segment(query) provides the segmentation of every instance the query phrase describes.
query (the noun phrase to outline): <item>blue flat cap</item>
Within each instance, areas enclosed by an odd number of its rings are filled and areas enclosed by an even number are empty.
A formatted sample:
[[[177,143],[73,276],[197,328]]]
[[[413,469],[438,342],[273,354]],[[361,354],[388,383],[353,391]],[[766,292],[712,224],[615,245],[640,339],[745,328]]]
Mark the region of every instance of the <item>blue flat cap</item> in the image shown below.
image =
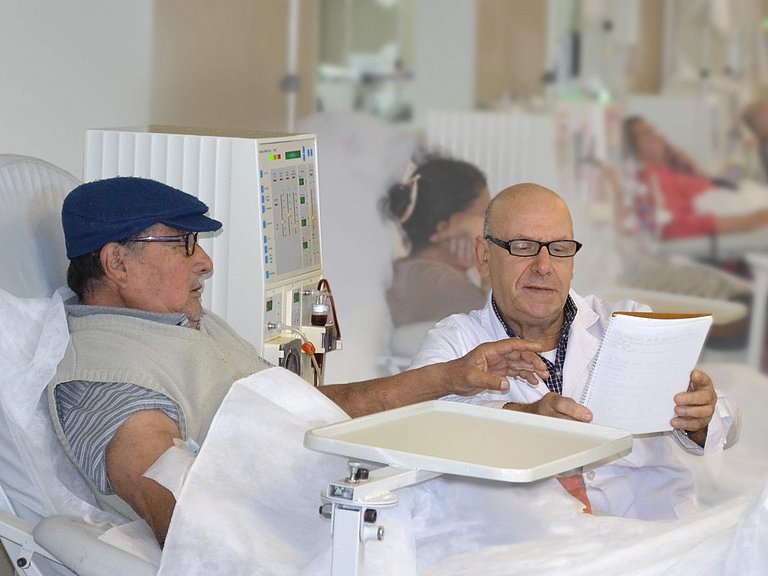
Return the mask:
[[[212,232],[222,227],[221,222],[204,215],[208,210],[208,206],[190,194],[154,180],[134,177],[117,177],[85,183],[72,190],[64,200],[62,211],[62,219],[67,255],[70,259],[99,250],[109,242],[125,240],[156,224],[161,223],[185,232]]]

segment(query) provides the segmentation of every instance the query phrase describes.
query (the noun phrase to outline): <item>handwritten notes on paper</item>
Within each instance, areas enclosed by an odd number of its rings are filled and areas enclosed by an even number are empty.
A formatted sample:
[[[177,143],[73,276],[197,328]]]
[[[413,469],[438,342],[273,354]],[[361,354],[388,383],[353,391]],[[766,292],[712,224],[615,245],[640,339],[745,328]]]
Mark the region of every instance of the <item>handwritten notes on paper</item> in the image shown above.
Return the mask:
[[[691,372],[695,366],[712,322],[711,315],[684,315],[618,312],[612,316],[595,360],[590,377],[580,401],[593,412],[593,423],[627,430],[635,434],[651,433],[671,430],[670,421],[674,416],[674,395],[687,389]]]

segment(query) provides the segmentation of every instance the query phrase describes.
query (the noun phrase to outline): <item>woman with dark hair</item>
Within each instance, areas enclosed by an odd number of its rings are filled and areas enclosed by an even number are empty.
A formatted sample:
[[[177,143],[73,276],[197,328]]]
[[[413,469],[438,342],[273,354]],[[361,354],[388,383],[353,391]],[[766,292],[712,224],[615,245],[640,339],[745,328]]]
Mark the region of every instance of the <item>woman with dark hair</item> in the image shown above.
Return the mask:
[[[484,213],[490,199],[485,177],[481,171],[471,164],[461,161],[437,157],[429,157],[419,165],[410,167],[402,182],[391,187],[382,202],[385,213],[399,226],[409,249],[409,255],[394,262],[392,284],[387,293],[387,299],[394,326],[418,322],[438,320],[453,313],[465,312],[483,307],[489,287],[476,284],[467,273],[475,266],[474,245],[476,237],[482,235]]]

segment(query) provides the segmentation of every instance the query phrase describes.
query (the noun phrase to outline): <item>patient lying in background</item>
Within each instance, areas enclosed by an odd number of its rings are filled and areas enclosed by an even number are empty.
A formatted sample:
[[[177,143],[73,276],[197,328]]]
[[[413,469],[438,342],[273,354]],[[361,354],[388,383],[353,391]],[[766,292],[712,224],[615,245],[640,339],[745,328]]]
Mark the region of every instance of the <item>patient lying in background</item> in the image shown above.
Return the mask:
[[[461,161],[431,156],[418,165],[410,167],[401,183],[393,185],[382,202],[383,211],[399,226],[409,251],[408,255],[394,262],[392,283],[386,296],[394,326],[427,321],[436,321],[452,313],[467,312],[482,307],[487,299],[488,287],[472,280],[469,273],[475,266],[474,249],[475,238],[482,235],[484,213],[490,199],[485,177],[481,171],[471,164]]]
[[[704,193],[717,187],[732,187],[731,183],[703,174],[689,157],[674,147],[650,124],[640,117],[634,116],[624,120],[624,137],[628,152],[641,164],[637,175],[641,181],[656,188],[663,203],[663,207],[669,214],[669,221],[661,225],[661,238],[674,239],[749,231],[768,227],[768,209],[764,208],[737,214],[721,215],[698,211],[695,201]],[[647,201],[654,202],[651,196]]]

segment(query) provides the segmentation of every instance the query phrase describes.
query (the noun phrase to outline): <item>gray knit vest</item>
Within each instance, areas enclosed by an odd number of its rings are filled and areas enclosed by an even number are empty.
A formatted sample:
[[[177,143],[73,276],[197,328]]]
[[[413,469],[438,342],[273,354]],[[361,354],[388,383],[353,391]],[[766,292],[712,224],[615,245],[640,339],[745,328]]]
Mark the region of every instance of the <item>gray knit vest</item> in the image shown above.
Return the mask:
[[[119,314],[97,314],[79,317],[68,315],[70,339],[66,352],[48,389],[49,407],[56,432],[68,456],[85,480],[100,505],[129,519],[138,519],[137,515],[127,503],[116,495],[103,495],[88,477],[75,458],[61,426],[55,404],[55,388],[61,383],[78,380],[99,383],[129,383],[164,394],[176,403],[179,410],[182,439],[192,438],[202,445],[213,417],[232,383],[267,367],[259,358],[255,349],[240,337],[220,318],[209,312],[204,316],[197,330]]]

